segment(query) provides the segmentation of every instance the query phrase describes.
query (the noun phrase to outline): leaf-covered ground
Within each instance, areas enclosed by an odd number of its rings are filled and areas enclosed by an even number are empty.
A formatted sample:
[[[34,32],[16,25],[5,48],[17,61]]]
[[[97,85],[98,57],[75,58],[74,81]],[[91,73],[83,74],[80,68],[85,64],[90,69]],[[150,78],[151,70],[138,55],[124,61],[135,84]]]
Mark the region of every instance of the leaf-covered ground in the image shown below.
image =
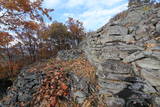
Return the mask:
[[[70,100],[70,101],[67,99],[71,99],[70,92],[70,88],[68,83],[69,79],[66,75],[70,72],[72,72],[81,77],[86,78],[91,81],[94,82],[95,78],[95,69],[86,59],[83,55],[77,59],[65,61],[55,59],[55,58],[50,59],[45,63],[40,63],[35,66],[31,67],[28,71],[29,72],[34,72],[41,71],[45,72],[46,76],[46,78],[42,81],[42,85],[33,96],[33,98],[32,102],[28,102],[31,103],[31,106],[36,107],[67,107],[69,103],[72,107],[79,107],[79,106],[74,100]],[[91,101],[85,101],[84,104],[85,106],[86,104],[90,105]],[[23,103],[22,101],[21,106],[23,107]]]

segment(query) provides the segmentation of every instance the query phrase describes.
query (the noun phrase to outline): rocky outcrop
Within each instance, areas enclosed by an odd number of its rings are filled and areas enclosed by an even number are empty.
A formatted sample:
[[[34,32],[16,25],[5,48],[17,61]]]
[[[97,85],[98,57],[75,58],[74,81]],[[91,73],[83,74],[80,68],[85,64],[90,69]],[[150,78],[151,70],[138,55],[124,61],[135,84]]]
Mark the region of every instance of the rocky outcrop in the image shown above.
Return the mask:
[[[65,100],[68,102],[76,102],[77,105],[83,104],[87,98],[89,98],[95,90],[95,87],[93,83],[91,83],[90,78],[86,76],[87,72],[89,72],[94,71],[90,68],[92,67],[86,59],[83,54],[81,50],[75,49],[76,50],[72,49],[73,50],[66,50],[60,51],[57,57],[58,58],[49,59],[51,60],[41,63],[36,63],[25,68],[20,73],[10,89],[8,89],[7,96],[3,98],[3,99],[0,103],[0,107],[22,107],[20,106],[29,107],[50,107],[52,102],[49,101],[54,97],[57,99],[64,101]],[[82,72],[86,70],[83,69],[90,69],[85,72]],[[65,95],[63,97],[63,90]],[[70,105],[67,106],[70,107]]]
[[[86,99],[88,97],[91,95],[93,90],[92,90],[93,88],[92,87],[93,85],[86,79],[82,77],[80,77],[73,73],[69,73],[69,75],[68,73],[70,81],[69,84],[71,89],[70,90],[71,94],[70,92],[70,96],[73,98],[70,100],[75,100],[77,103],[82,104]]]
[[[30,103],[28,102],[32,101],[33,94],[36,93],[37,89],[41,86],[41,80],[43,80],[45,76],[46,75],[42,72],[41,71],[37,72],[28,72],[26,67],[26,69],[24,68],[21,72],[17,78],[17,79],[18,80],[14,81],[13,86],[9,89],[7,93],[7,97],[6,97],[3,102],[2,100],[2,105],[0,107],[2,106],[3,107],[17,107],[17,106],[19,107],[19,103],[21,102],[26,103]],[[27,107],[27,104],[24,106]]]
[[[84,102],[86,99],[87,98],[92,95],[92,92],[95,91],[95,87],[94,86],[90,81],[89,79],[79,75],[74,74],[76,73],[70,72],[68,74],[69,84],[68,82],[70,89],[70,100],[73,101],[77,102],[79,104],[85,103]],[[81,56],[85,53],[80,49],[73,49],[69,50],[65,50],[59,51],[56,59],[64,61],[74,60],[75,59],[80,58],[80,56]]]
[[[96,66],[97,70],[96,74],[98,78],[99,90],[98,94],[105,96],[104,101],[108,107],[124,107],[124,106],[128,107],[132,106],[137,107],[148,107],[154,103],[156,107],[160,106],[158,103],[155,104],[159,98],[160,88],[160,30],[159,28],[160,18],[159,16],[160,8],[155,8],[149,5],[144,5],[144,6],[133,8],[128,9],[130,10],[125,11],[125,17],[121,17],[115,20],[114,18],[107,24],[95,32],[88,35],[87,41],[87,45],[85,51],[86,55],[92,64]]]

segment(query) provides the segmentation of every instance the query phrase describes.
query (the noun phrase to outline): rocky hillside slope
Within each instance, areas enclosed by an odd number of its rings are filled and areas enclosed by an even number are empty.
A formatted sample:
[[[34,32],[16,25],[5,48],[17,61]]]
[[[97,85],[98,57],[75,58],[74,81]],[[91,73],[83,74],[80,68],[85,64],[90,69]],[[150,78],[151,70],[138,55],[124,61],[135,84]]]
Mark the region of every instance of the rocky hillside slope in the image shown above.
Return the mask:
[[[82,50],[78,49],[59,51],[57,58],[53,58],[43,63],[37,63],[28,69],[23,69],[14,83],[12,87],[8,89],[7,95],[0,103],[0,107],[160,107],[160,7],[156,7],[147,5],[131,8],[119,14],[113,18],[104,26],[95,32],[89,33],[86,39],[81,44]]]
[[[111,107],[123,107],[123,105],[129,107],[135,103],[135,107],[149,107],[153,100],[160,103],[160,96],[159,98],[160,92],[160,7],[156,7],[148,5],[144,5],[139,7],[131,8],[119,14],[109,21],[106,25],[99,29],[95,32],[89,34],[87,40],[87,48],[85,48],[86,55],[92,64],[96,66],[97,70],[96,75],[97,73],[98,80],[99,90],[98,94],[104,96],[105,96],[105,102]],[[158,104],[154,107],[160,107]],[[116,106],[111,104],[115,103]]]
[[[18,76],[18,77],[15,82],[14,80],[13,86],[8,89],[7,96],[3,98],[0,102],[0,107],[78,107],[82,104],[86,105],[85,100],[90,96],[91,96],[96,86],[95,81],[95,68],[89,63],[84,55],[83,51],[82,51],[78,49],[73,49],[75,50],[64,50],[59,52],[57,58],[52,58],[47,61],[43,62],[36,63],[32,65],[28,68],[24,68]]]

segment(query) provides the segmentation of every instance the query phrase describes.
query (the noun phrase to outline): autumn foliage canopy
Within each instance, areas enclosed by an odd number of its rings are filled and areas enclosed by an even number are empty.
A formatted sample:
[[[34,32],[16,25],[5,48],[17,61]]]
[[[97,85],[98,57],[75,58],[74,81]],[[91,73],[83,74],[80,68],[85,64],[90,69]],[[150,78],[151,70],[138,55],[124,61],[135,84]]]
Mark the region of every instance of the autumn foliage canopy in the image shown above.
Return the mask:
[[[24,33],[24,29],[36,30],[39,28],[39,24],[43,22],[44,22],[44,16],[46,16],[50,19],[52,18],[49,16],[49,12],[54,11],[51,9],[42,8],[42,4],[43,0],[36,0],[32,2],[29,0],[0,0],[0,13],[1,11],[0,18],[0,46],[11,41],[11,36],[15,38],[16,35],[13,35],[14,33],[19,35]]]
[[[12,76],[24,66],[43,59],[46,59],[52,56],[56,55],[56,53],[60,50],[73,48],[73,45],[78,46],[78,44],[82,39],[84,36],[84,30],[83,23],[79,21],[72,18],[68,18],[66,24],[60,23],[55,21],[51,24],[49,25],[45,24],[45,20],[47,19],[52,20],[52,18],[49,14],[54,10],[52,9],[48,9],[43,7],[43,0],[0,0],[0,78],[3,77],[8,77]]]
[[[0,47],[3,52],[1,50],[0,55],[0,61],[4,60],[4,58],[7,59],[7,65],[12,62],[13,62],[13,55],[11,55],[11,45],[13,45],[9,43],[14,42],[17,40],[21,41],[21,44],[25,44],[23,42],[24,38],[27,38],[31,40],[31,33],[28,32],[36,33],[34,32],[39,29],[40,25],[40,24],[44,22],[44,18],[45,16],[50,19],[52,18],[49,16],[49,12],[53,11],[53,9],[51,9],[43,8],[42,5],[43,0],[36,0],[32,1],[28,0],[0,0]],[[0,67],[2,67],[2,63],[0,63]],[[11,67],[12,66],[8,67],[11,71]],[[26,35],[24,36],[22,38],[22,35]],[[30,37],[27,37],[28,36]]]

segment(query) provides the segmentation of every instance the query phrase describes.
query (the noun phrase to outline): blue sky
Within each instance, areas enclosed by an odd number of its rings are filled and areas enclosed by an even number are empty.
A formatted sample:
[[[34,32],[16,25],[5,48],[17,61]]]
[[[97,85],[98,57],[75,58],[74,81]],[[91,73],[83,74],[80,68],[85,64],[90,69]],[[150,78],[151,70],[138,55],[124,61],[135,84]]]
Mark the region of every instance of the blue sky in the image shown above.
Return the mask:
[[[44,0],[44,2],[43,6],[48,8],[52,8],[56,10],[50,15],[53,17],[53,20],[57,20],[57,21],[65,23],[68,17],[72,17],[79,20],[83,22],[84,26],[87,31],[92,31],[97,29],[107,23],[108,20],[116,14],[126,9],[127,9],[127,0]],[[46,23],[50,23],[52,22],[48,22]]]

